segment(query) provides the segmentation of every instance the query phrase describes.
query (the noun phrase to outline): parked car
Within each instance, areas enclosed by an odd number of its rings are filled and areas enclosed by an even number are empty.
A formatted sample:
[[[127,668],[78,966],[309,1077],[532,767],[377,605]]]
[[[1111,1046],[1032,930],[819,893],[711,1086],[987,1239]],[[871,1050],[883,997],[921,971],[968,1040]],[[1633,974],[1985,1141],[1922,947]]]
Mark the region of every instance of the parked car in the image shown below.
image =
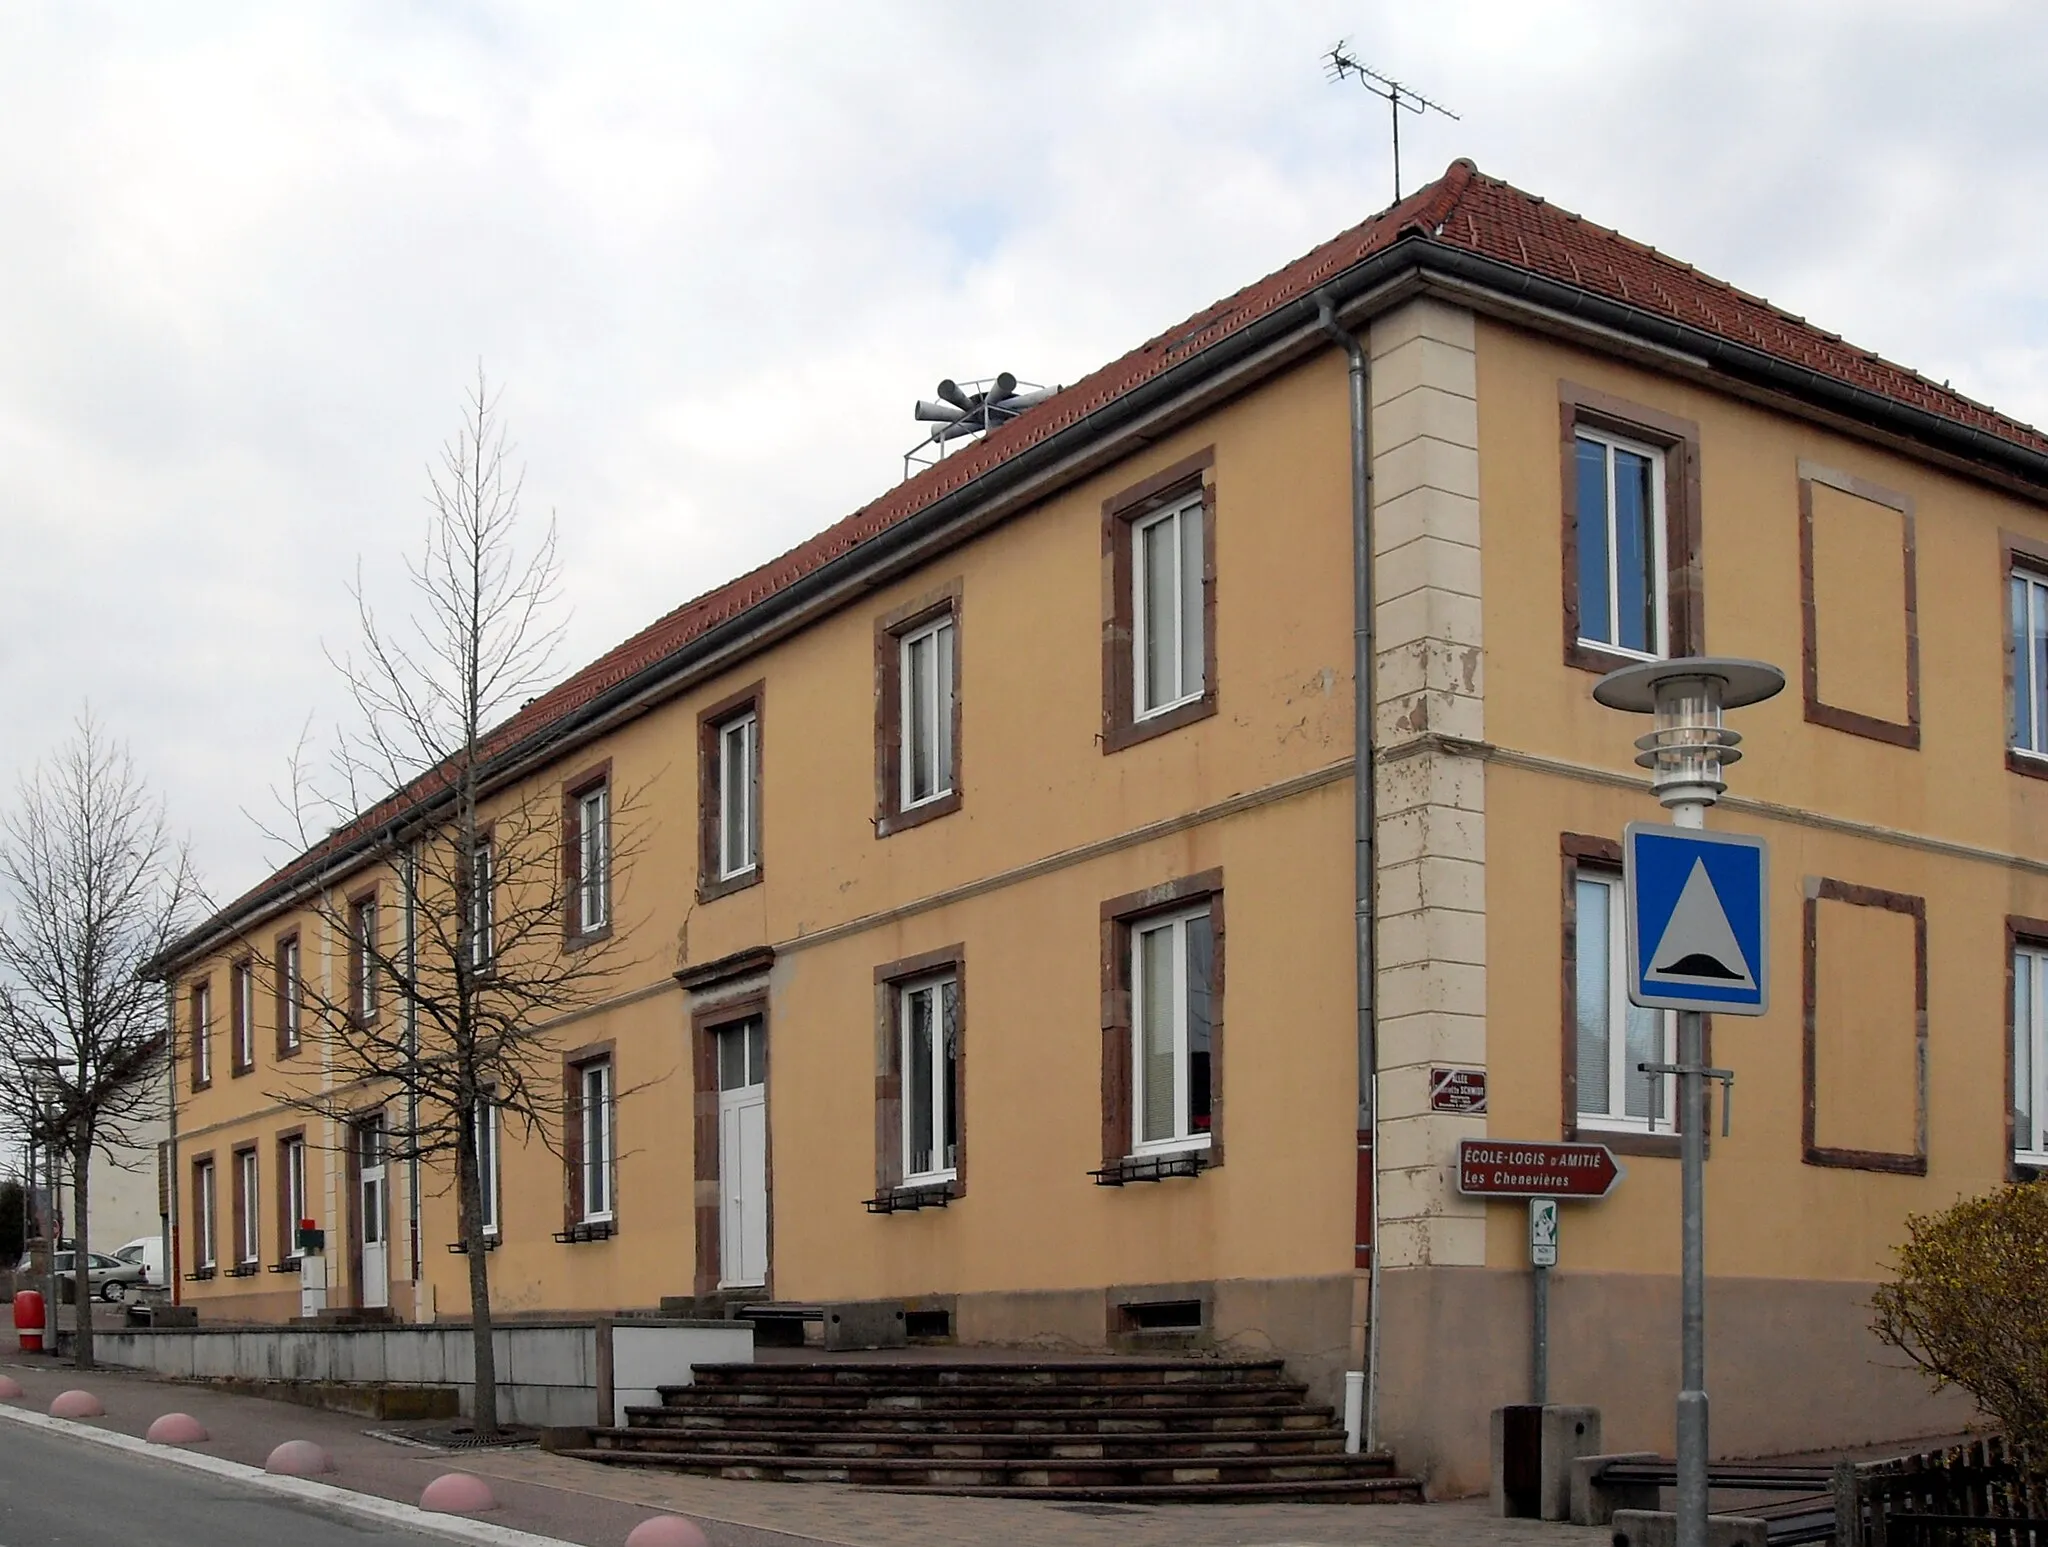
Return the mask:
[[[141,1263],[124,1261],[117,1257],[88,1252],[88,1281],[91,1292],[109,1303],[120,1303],[145,1284],[145,1271]],[[55,1266],[57,1277],[68,1284],[75,1270],[75,1252],[61,1251],[56,1254]]]
[[[163,1241],[160,1235],[152,1235],[127,1242],[115,1250],[113,1256],[124,1262],[139,1264],[144,1270],[143,1283],[154,1288],[167,1284],[163,1256]]]

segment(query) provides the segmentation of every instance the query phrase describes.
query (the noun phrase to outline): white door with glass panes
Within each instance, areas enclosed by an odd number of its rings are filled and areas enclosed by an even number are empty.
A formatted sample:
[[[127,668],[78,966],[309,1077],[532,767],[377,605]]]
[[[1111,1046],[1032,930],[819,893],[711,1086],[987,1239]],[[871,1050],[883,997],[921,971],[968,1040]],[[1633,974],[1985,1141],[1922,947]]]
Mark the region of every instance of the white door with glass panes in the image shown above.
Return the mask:
[[[754,1019],[716,1031],[719,1087],[719,1114],[721,1287],[750,1287],[765,1284],[768,1258],[768,1204],[766,1152],[765,1024]]]
[[[357,1126],[361,1244],[360,1305],[365,1308],[380,1308],[389,1304],[389,1268],[387,1158],[386,1129],[383,1114],[378,1113],[361,1120]]]

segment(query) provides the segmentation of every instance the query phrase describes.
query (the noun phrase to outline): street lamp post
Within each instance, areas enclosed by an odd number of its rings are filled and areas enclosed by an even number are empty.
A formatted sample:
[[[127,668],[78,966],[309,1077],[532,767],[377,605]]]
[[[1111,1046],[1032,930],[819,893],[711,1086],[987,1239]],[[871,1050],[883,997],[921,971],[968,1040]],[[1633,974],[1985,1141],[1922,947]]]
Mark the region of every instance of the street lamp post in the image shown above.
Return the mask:
[[[1723,767],[1740,758],[1738,733],[1723,726],[1723,710],[1760,702],[1783,690],[1785,679],[1780,669],[1762,662],[1706,657],[1691,657],[1636,664],[1607,674],[1594,688],[1595,699],[1607,708],[1654,715],[1653,730],[1636,740],[1638,764],[1651,770],[1653,790],[1678,829],[1704,829],[1706,810],[1724,793]],[[1732,1084],[1731,1072],[1706,1068],[1703,1012],[1680,1009],[1676,1064],[1643,1066],[1647,1072],[1676,1075],[1682,1183],[1682,1247],[1681,1388],[1676,1403],[1678,1547],[1707,1547],[1708,1402],[1704,1363],[1704,1177],[1707,1079],[1718,1078]]]
[[[56,1141],[52,1096],[61,1096],[63,1072],[71,1066],[72,1060],[53,1056],[27,1058],[23,1062],[46,1076],[38,1085],[43,1098],[45,1177],[48,1192],[48,1216],[46,1220],[46,1262],[45,1349],[53,1358],[58,1350],[57,1325],[59,1294],[57,1258],[61,1238],[58,1160],[61,1147]],[[80,1307],[81,1315],[89,1308]]]

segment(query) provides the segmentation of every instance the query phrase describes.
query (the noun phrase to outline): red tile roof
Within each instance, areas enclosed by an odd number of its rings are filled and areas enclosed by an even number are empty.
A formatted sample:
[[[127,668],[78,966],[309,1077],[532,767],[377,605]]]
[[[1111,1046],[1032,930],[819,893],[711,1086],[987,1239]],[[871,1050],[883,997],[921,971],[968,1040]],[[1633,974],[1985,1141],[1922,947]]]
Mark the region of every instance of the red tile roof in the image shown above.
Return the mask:
[[[1459,160],[1429,186],[1143,344],[764,565],[673,610],[523,708],[492,735],[493,749],[504,749],[550,728],[595,699],[832,560],[1127,394],[1151,378],[1278,309],[1407,235],[1418,235],[1641,309],[2047,455],[2047,436],[1658,252],[1478,171],[1470,160]],[[393,819],[426,792],[424,783],[383,803],[222,910],[218,923],[311,873],[321,861]]]

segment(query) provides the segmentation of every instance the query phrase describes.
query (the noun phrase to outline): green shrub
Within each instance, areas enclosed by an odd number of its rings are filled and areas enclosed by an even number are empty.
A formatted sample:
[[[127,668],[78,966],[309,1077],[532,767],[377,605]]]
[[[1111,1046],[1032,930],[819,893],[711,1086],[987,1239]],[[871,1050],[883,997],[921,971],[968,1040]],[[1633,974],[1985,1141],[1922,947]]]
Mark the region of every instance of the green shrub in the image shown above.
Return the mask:
[[[1909,1216],[1907,1241],[1899,1248],[1896,1276],[1873,1294],[1873,1330],[1882,1341],[1906,1353],[1930,1376],[1937,1390],[1952,1385],[1967,1393],[2013,1444],[2036,1456],[2048,1455],[2048,1182],[2011,1185],[1932,1214]]]

